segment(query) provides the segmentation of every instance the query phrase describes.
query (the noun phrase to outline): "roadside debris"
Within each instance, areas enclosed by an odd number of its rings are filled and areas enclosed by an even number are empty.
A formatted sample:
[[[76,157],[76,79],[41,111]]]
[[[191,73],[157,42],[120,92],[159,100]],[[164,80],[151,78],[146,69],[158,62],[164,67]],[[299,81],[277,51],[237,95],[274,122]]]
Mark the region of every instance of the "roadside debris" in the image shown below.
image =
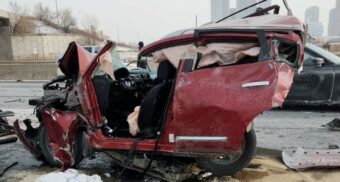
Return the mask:
[[[205,172],[205,173],[199,176],[198,177],[199,180],[202,180],[209,177],[213,175],[211,172]]]
[[[18,162],[15,162],[13,163],[7,167],[0,173],[0,177],[2,177],[5,173],[7,171],[12,167],[18,164]]]
[[[334,119],[330,122],[324,125],[321,126],[324,127],[325,127],[329,129],[329,130],[336,131],[340,131],[340,118],[336,118]]]
[[[25,100],[23,99],[17,99],[13,100],[6,101],[3,103],[7,103],[18,102],[25,102]]]
[[[323,167],[327,168],[334,167],[339,167],[340,165],[340,160],[339,156],[340,152],[340,149],[305,149],[301,147],[297,147],[299,148],[288,148],[283,150],[282,153],[282,157],[284,164],[288,167],[292,169],[301,170],[317,167],[318,168]],[[329,148],[333,147],[335,146],[329,146],[331,147]]]
[[[17,137],[14,135],[13,134],[15,133],[13,129],[14,128],[9,125],[8,126],[7,118],[5,117],[14,116],[14,113],[10,111],[1,111],[0,109],[0,144],[12,143],[13,142],[17,141]],[[13,136],[10,136],[11,135]]]
[[[64,172],[52,172],[45,175],[40,176],[39,178],[34,181],[37,182],[56,182],[54,181],[63,182],[85,182],[89,181],[94,182],[102,182],[101,177],[98,175],[94,175],[90,176],[85,174],[82,174],[78,173],[78,171],[74,169],[69,169]]]
[[[8,136],[0,137],[0,144],[4,144],[16,142],[17,141],[17,137],[14,135],[10,136]]]

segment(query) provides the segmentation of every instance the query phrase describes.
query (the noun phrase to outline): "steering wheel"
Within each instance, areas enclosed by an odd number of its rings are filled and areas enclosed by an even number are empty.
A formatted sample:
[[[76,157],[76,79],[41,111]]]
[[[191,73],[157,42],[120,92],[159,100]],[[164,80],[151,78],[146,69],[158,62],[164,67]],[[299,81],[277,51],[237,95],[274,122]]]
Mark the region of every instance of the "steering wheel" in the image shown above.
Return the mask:
[[[135,90],[137,89],[137,85],[135,81],[134,80],[129,78],[130,77],[125,77],[127,78],[122,78],[120,82],[121,82],[121,84],[125,89],[130,90]]]
[[[274,10],[274,14],[279,14],[280,10],[280,6],[278,5],[272,5],[272,6],[265,8],[261,10],[255,12],[243,18],[253,17],[254,16],[259,16],[267,14],[269,14],[269,11]]]
[[[126,66],[127,67],[133,63],[138,63],[138,59],[137,61],[133,61],[129,62]],[[144,68],[136,67],[137,68],[130,69],[133,70],[144,70],[144,69]],[[145,68],[145,69],[150,69],[149,68],[148,64],[147,63],[146,66],[148,68]]]

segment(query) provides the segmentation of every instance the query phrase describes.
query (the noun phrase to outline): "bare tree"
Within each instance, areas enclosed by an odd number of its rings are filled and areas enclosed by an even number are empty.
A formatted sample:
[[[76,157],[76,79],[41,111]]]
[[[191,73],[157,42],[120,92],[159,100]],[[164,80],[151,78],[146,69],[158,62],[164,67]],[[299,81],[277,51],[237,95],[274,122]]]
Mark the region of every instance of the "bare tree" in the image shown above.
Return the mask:
[[[96,44],[97,32],[97,30],[99,26],[99,22],[98,18],[93,15],[87,14],[86,13],[82,20],[82,25],[84,29],[89,35],[88,37],[90,44]],[[92,42],[90,41],[92,38]]]
[[[20,5],[15,1],[11,1],[9,2],[10,18],[10,26],[12,34],[14,34],[18,25],[23,19],[24,17],[28,15],[29,11],[30,10],[26,7],[23,7]]]
[[[51,18],[51,12],[49,8],[47,7],[49,6],[45,6],[40,2],[39,2],[35,5],[34,9],[34,13],[35,17],[39,19],[40,20],[48,20],[48,22]]]
[[[73,17],[71,9],[67,9],[69,8],[61,10],[59,15],[60,17],[60,21],[61,19],[60,25],[62,26],[63,30],[65,33],[69,33],[72,26],[76,26],[77,22],[75,17]]]

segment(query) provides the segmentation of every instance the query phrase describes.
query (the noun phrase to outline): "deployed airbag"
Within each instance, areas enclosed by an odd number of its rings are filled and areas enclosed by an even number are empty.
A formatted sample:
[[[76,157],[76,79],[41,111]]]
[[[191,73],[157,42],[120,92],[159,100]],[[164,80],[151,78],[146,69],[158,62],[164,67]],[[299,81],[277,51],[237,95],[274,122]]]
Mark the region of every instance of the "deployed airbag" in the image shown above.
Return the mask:
[[[198,53],[202,54],[202,58],[199,61],[198,68],[208,66],[216,63],[221,66],[226,65],[234,64],[243,59],[244,57],[249,56],[254,57],[258,56],[260,52],[260,48],[257,43],[212,43],[205,46],[197,47],[192,44],[179,46],[163,49],[154,53],[153,54],[153,61],[157,63],[164,61],[170,61],[176,68],[180,59],[195,59]]]

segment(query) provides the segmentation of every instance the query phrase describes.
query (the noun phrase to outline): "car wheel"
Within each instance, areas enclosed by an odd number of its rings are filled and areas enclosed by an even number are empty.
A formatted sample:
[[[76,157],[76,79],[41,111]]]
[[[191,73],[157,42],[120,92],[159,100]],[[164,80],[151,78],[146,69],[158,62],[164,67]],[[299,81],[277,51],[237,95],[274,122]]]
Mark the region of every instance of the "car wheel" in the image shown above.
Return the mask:
[[[253,158],[256,152],[256,136],[255,132],[252,128],[250,131],[246,133],[242,147],[242,154],[238,155],[230,155],[222,156],[215,158],[200,158],[196,159],[197,162],[200,167],[218,176],[226,176],[233,175],[238,171],[246,167],[250,162]]]
[[[61,162],[55,159],[54,155],[53,155],[52,151],[48,138],[46,127],[45,127],[42,125],[40,129],[39,138],[39,143],[41,150],[42,153],[46,161],[50,166],[55,167],[59,167],[61,166]],[[84,157],[82,149],[82,145],[84,141],[84,136],[82,131],[78,131],[75,137],[74,143],[71,146],[71,150],[73,153],[73,154],[75,161],[74,165],[76,165],[82,161]]]

